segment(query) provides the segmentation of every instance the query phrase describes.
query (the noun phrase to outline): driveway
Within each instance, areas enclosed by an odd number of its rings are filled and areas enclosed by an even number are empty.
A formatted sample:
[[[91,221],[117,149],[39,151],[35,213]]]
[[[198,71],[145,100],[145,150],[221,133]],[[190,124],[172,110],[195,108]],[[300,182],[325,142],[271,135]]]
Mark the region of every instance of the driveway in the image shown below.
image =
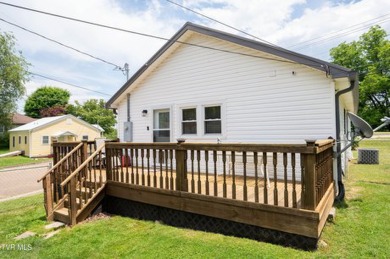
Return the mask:
[[[49,161],[44,163],[15,167],[3,169],[0,169],[0,201],[8,199],[15,196],[20,196],[25,195],[31,193],[42,191],[42,183],[37,183],[37,180],[46,173],[49,167]]]

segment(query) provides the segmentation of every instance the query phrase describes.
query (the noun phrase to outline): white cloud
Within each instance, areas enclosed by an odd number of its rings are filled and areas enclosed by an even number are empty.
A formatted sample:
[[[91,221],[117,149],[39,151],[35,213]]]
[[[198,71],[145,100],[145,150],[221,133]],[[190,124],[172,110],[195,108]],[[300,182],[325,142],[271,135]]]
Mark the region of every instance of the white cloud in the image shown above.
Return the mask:
[[[189,0],[184,1],[176,0],[177,2],[220,21],[276,44],[287,47],[312,39],[318,39],[331,33],[344,32],[343,37],[338,37],[332,40],[325,38],[314,44],[294,47],[300,52],[326,59],[330,48],[345,40],[349,41],[355,39],[369,28],[370,23],[362,31],[350,27],[383,15],[390,9],[390,1],[384,0],[341,1],[291,0],[276,1],[272,0]],[[187,20],[233,33],[239,33],[222,25],[198,16],[165,1],[152,0],[148,1],[138,0],[127,1],[111,0],[68,1],[52,0],[8,0],[9,3],[84,20],[152,35],[170,38]],[[130,64],[130,74],[134,73],[143,64],[163,45],[165,41],[93,26],[1,5],[0,17],[73,47],[121,66],[126,62]],[[125,79],[121,71],[114,71],[112,66],[100,62],[8,25],[0,21],[1,31],[13,31],[18,41],[18,49],[22,50],[29,62],[33,64],[32,71],[85,87],[112,94],[123,85]],[[27,86],[29,91],[39,86],[47,84],[64,87],[72,91],[72,99],[89,98],[93,96],[109,98],[59,83],[34,77]],[[390,22],[383,17],[381,25],[390,32]]]

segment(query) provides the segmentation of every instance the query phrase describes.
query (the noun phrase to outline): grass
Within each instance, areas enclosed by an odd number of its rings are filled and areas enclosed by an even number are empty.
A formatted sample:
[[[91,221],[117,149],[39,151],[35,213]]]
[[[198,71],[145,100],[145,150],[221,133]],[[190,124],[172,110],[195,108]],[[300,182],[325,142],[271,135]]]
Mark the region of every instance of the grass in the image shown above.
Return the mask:
[[[3,168],[15,166],[30,164],[34,164],[44,162],[50,161],[53,159],[43,158],[31,158],[23,156],[15,156],[11,157],[4,157],[0,158],[0,169]],[[0,154],[4,154],[9,152],[9,149],[3,148],[0,149]]]
[[[143,221],[117,216],[81,224],[74,227],[61,230],[59,234],[50,239],[45,239],[41,236],[47,232],[44,228],[45,222],[41,195],[0,203],[0,258],[46,258],[50,257],[61,258],[172,258],[282,258],[286,257],[297,258],[368,258],[372,257],[385,258],[390,258],[390,226],[389,222],[390,200],[390,140],[364,140],[360,143],[361,147],[379,148],[380,152],[380,165],[359,165],[354,161],[351,166],[346,181],[346,201],[338,205],[335,223],[327,223],[321,238],[327,245],[313,252],[308,252],[250,240],[197,231],[176,228],[153,222]],[[1,248],[1,244],[23,244],[32,246],[31,251],[7,251]],[[36,232],[37,236],[28,238],[22,241],[13,241],[15,236],[28,230]],[[24,207],[19,205],[29,203],[36,205]]]
[[[0,154],[4,154],[9,152],[9,149],[8,148],[0,147]]]
[[[379,139],[375,140],[363,140],[360,144],[360,148],[375,148],[379,149],[380,165],[370,165],[356,164],[356,159],[348,172],[346,183],[346,200],[343,204],[338,204],[337,216],[335,224],[330,224],[326,227],[322,237],[325,241],[329,243],[329,247],[321,252],[327,255],[332,256],[336,254],[341,257],[371,257],[390,258],[390,227],[389,223],[390,201],[390,139]],[[355,151],[353,156],[357,157],[357,152]]]

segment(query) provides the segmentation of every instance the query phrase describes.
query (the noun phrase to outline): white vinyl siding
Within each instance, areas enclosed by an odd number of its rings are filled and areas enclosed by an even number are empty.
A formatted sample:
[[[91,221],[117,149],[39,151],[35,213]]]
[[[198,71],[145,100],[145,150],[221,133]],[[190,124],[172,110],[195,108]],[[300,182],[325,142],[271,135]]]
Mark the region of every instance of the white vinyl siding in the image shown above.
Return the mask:
[[[154,106],[171,107],[171,142],[175,142],[177,138],[182,137],[182,108],[194,105],[199,108],[211,105],[221,104],[222,129],[221,138],[222,142],[281,143],[304,143],[304,139],[323,139],[331,136],[335,137],[334,110],[334,84],[332,79],[326,77],[325,73],[295,63],[275,61],[273,57],[260,52],[252,50],[205,36],[195,34],[190,40],[191,43],[204,45],[219,49],[224,49],[260,57],[255,57],[224,52],[187,45],[181,45],[166,59],[149,73],[147,77],[137,83],[137,88],[132,91],[130,105],[134,142],[153,142],[153,121],[151,111],[146,117],[142,117],[141,111],[145,109],[152,111]],[[204,133],[203,125],[197,125],[197,136],[188,136],[188,141],[209,142],[216,142],[218,138]],[[123,123],[126,119],[127,105],[125,97],[118,106],[118,115],[119,137],[123,139]],[[199,124],[203,124],[204,114],[196,119]]]

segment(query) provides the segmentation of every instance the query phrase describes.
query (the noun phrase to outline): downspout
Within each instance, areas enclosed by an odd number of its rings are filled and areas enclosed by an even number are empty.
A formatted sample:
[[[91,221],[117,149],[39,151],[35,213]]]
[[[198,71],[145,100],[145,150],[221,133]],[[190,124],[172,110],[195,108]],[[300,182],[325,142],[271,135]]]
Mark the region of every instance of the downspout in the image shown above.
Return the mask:
[[[344,185],[342,181],[342,174],[343,176],[342,168],[341,153],[340,155],[341,147],[341,140],[340,135],[341,131],[340,126],[340,96],[348,92],[352,91],[355,87],[355,83],[356,79],[354,79],[350,81],[350,85],[348,88],[340,90],[335,95],[335,101],[336,123],[336,150],[337,158],[336,156],[337,162],[337,179],[338,189],[339,191],[335,199],[337,201],[342,201],[344,198],[345,194],[345,190]]]

